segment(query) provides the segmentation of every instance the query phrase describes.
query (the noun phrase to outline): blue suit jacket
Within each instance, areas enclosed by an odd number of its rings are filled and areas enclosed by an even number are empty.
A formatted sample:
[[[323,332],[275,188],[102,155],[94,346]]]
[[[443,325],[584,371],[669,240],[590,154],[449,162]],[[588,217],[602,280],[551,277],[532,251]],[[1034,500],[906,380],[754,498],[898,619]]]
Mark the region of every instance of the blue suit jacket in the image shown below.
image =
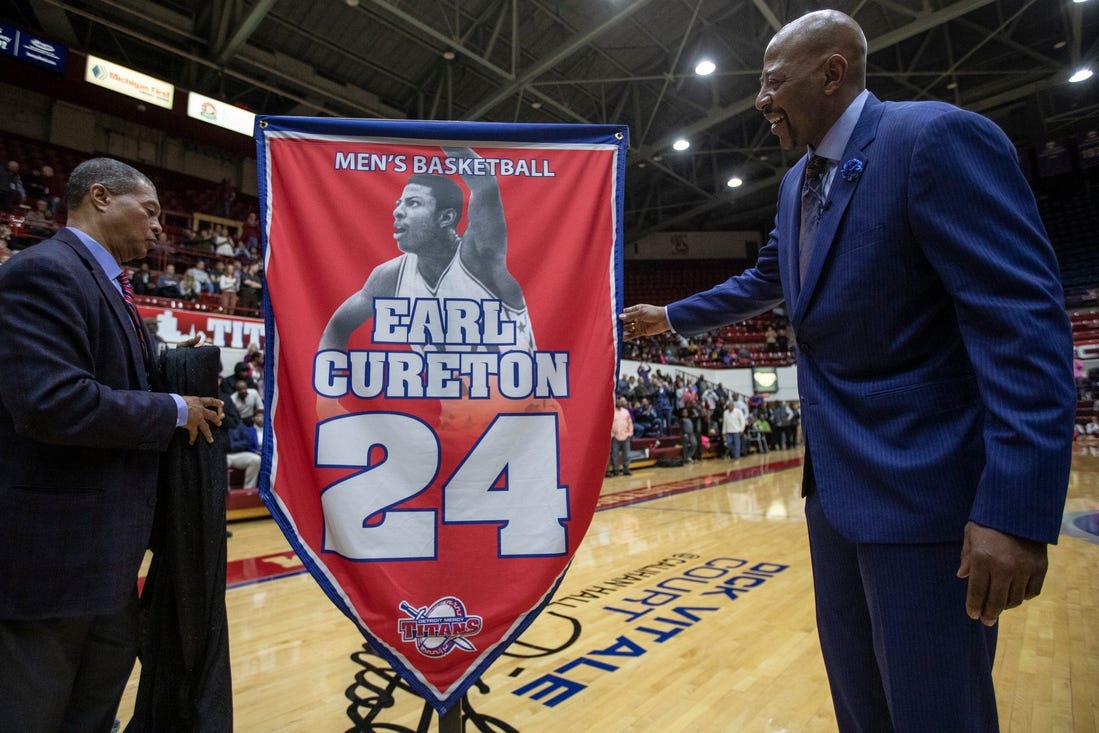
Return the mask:
[[[667,307],[671,326],[684,334],[695,334],[766,311],[785,299],[799,347],[798,374],[803,426],[811,456],[806,465],[830,522],[850,540],[870,542],[931,542],[960,540],[967,519],[1016,535],[1052,543],[1057,539],[1067,485],[1075,404],[1071,364],[1072,346],[1056,260],[1010,142],[993,122],[941,102],[883,103],[870,95],[833,180],[804,283],[799,283],[797,246],[804,158],[789,171],[781,184],[775,225],[754,269]],[[861,174],[842,172],[847,161],[860,161]]]
[[[120,609],[130,597],[149,538],[155,504],[159,455],[175,431],[176,407],[170,395],[151,391],[139,343],[120,295],[77,237],[64,228],[54,237],[18,254],[0,268],[0,619],[63,617],[109,613]]]

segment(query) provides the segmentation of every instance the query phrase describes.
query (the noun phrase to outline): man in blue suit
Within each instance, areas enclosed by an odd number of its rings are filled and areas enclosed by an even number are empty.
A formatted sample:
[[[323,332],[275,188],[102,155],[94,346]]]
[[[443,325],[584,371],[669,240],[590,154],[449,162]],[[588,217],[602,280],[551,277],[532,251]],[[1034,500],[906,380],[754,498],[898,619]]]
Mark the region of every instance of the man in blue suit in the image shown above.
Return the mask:
[[[74,168],[67,187],[68,225],[51,238],[23,252],[0,268],[0,731],[110,731],[120,699],[135,660],[138,630],[136,580],[153,524],[159,456],[178,427],[212,442],[211,424],[221,424],[221,400],[158,392],[156,343],[123,296],[121,263],[145,257],[155,246],[160,229],[158,196],[149,179],[128,165],[100,157]]]
[[[633,305],[621,314],[627,339],[673,330],[690,336],[765,312],[785,299],[798,346],[798,379],[806,453],[803,479],[820,640],[841,731],[992,731],[999,727],[991,675],[999,613],[1039,594],[1047,568],[1047,543],[1056,543],[1067,486],[1074,405],[1069,324],[1063,306],[1058,266],[1010,141],[984,117],[939,102],[883,103],[865,90],[866,39],[854,20],[833,10],[810,13],[780,29],[767,47],[757,104],[784,148],[808,150],[781,183],[775,224],[755,267],[711,289],[666,306]],[[819,199],[802,204],[807,162],[817,156],[824,162]]]

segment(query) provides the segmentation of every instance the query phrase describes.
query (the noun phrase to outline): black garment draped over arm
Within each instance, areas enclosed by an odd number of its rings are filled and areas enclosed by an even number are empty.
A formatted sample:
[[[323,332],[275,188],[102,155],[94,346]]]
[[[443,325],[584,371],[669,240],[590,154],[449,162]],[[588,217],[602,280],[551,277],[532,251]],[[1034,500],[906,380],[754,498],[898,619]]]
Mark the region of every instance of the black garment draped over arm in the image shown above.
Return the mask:
[[[226,434],[214,426],[215,442],[209,445],[200,435],[192,447],[185,432],[178,430],[162,460],[155,524],[151,544],[153,559],[142,595],[143,631],[140,649],[142,668],[134,714],[126,733],[225,733],[232,730],[232,697],[227,620],[225,606],[226,560]],[[165,389],[180,394],[216,396],[217,378],[221,368],[219,348],[177,348],[166,353],[160,363]]]

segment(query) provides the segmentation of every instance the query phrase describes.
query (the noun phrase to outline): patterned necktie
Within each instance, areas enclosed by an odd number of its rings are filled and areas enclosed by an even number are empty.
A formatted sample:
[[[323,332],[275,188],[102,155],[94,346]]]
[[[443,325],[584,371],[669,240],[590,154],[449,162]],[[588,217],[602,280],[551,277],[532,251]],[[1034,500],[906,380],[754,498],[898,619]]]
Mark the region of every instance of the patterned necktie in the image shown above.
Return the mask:
[[[801,223],[799,239],[799,274],[803,282],[813,248],[818,225],[825,206],[823,191],[824,175],[828,169],[829,159],[814,155],[806,166],[801,195]]]
[[[116,277],[121,286],[123,296],[128,312],[141,344],[143,354],[147,356],[144,330],[142,326],[142,322],[135,298],[134,292],[131,281],[125,269]]]

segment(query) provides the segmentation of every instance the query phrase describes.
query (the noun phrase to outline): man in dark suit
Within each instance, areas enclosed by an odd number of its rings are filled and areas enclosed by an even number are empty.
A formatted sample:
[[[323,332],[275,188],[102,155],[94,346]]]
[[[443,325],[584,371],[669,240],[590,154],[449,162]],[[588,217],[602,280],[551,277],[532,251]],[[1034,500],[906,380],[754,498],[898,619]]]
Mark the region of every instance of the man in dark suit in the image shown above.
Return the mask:
[[[785,149],[808,148],[781,184],[774,228],[754,268],[712,289],[667,306],[633,305],[622,314],[627,339],[672,329],[690,335],[754,316],[785,300],[798,345],[798,382],[806,450],[804,488],[820,639],[841,731],[992,731],[998,725],[991,673],[999,614],[1040,593],[1047,566],[1047,544],[1057,540],[1067,486],[1074,405],[1070,333],[1055,259],[1011,143],[992,122],[944,103],[883,103],[865,90],[866,39],[854,20],[836,11],[817,11],[782,27],[767,47],[757,105]],[[808,158],[823,159],[822,175],[803,196]]]
[[[0,731],[109,731],[135,658],[137,639],[136,578],[150,535],[156,498],[158,459],[178,427],[212,442],[210,424],[221,424],[221,400],[158,392],[156,343],[125,300],[119,276],[122,262],[143,258],[157,243],[160,207],[155,188],[146,176],[118,161],[100,158],[84,162],[73,171],[67,188],[68,226],[0,269],[0,692]]]

